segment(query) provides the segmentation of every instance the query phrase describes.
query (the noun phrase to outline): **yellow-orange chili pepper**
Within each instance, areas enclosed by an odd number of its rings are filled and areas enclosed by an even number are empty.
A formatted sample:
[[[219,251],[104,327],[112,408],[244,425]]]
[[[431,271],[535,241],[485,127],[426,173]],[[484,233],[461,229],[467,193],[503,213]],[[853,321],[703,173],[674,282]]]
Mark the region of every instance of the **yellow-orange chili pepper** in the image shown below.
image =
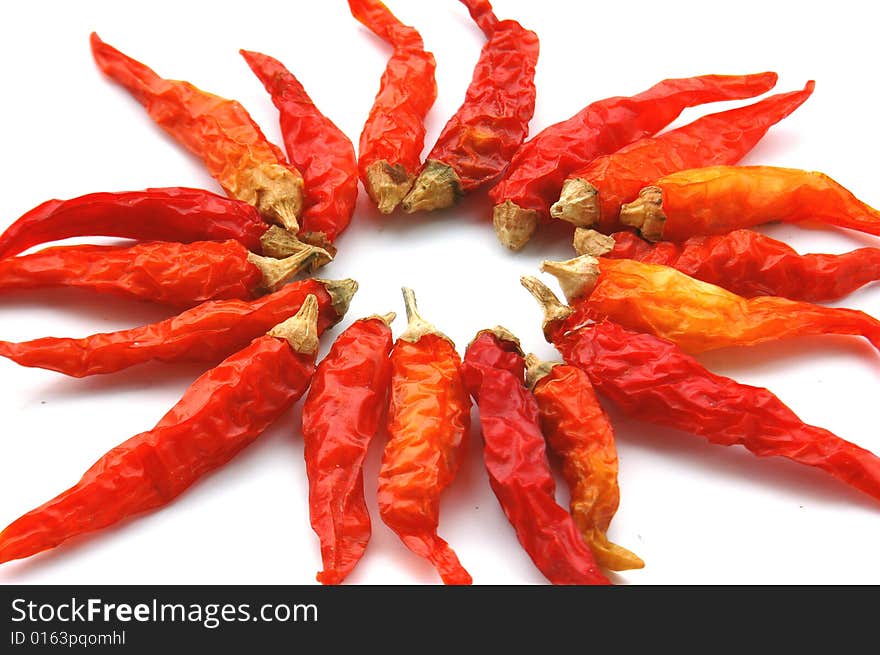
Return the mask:
[[[829,307],[772,296],[765,296],[747,299],[715,285],[692,278],[670,267],[624,259],[616,260],[590,257],[585,255],[565,262],[544,262],[541,269],[558,277],[563,291],[570,302],[581,300],[595,318],[608,318],[625,327],[668,339],[689,353],[697,353],[730,346],[742,346],[789,337],[824,334],[858,335],[864,337],[880,350],[880,322],[862,311]]]

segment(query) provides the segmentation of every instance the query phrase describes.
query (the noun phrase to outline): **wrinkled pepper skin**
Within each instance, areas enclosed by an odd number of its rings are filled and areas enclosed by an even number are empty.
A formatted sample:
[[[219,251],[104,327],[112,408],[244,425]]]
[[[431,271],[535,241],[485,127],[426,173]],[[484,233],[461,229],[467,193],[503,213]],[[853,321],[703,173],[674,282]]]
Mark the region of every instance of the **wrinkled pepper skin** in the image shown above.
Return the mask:
[[[0,355],[24,366],[47,369],[78,378],[101,374],[109,374],[151,361],[171,362],[192,361],[214,364],[244,347],[298,309],[309,295],[314,295],[318,302],[318,335],[339,322],[347,311],[350,298],[357,286],[353,280],[325,281],[307,279],[289,283],[276,292],[251,301],[235,300],[209,301],[164,321],[130,329],[78,338],[48,337],[20,343],[0,341]]]
[[[385,447],[379,476],[378,501],[381,518],[401,539],[408,548],[433,564],[445,584],[471,584],[472,579],[448,543],[437,535],[440,494],[454,480],[466,452],[470,423],[470,401],[463,387],[459,370],[461,361],[451,342],[439,333],[421,335],[416,342],[398,339],[391,353],[391,377],[387,424],[389,439]]]
[[[53,241],[82,236],[100,236],[126,238],[144,241],[173,241],[185,243],[200,241],[234,239],[250,251],[260,252],[261,238],[268,228],[251,204],[199,189],[171,187],[116,193],[94,193],[67,200],[50,199],[24,214],[0,235],[0,258],[16,255],[34,246]]]
[[[16,520],[0,533],[0,563],[27,557],[56,546],[74,537],[110,526],[125,519],[169,503],[202,477],[226,463],[253,441],[304,393],[312,377],[317,339],[315,335],[311,351],[299,351],[286,339],[266,334],[197,379],[180,400],[153,429],[130,438],[101,457],[73,487]]]
[[[557,364],[534,385],[533,392],[540,414],[541,426],[549,447],[562,460],[562,472],[570,491],[570,506],[571,514],[580,532],[600,566],[615,571],[642,568],[645,563],[630,551],[609,541],[606,533],[619,504],[620,494],[617,480],[618,472],[618,460],[612,425],[609,418],[600,405],[586,373],[574,366]]]
[[[462,375],[467,389],[478,405],[484,444],[484,458],[491,486],[523,547],[542,574],[553,584],[610,584],[599,569],[593,555],[580,533],[571,516],[555,499],[555,483],[547,459],[537,403],[523,383],[524,361],[517,343],[487,331],[480,333],[467,349],[462,367]]]
[[[599,279],[592,291],[584,301],[596,316],[610,319],[627,328],[650,333],[674,342],[685,351],[694,354],[725,347],[751,345],[767,341],[807,335],[834,334],[863,336],[880,350],[880,322],[861,311],[829,307],[772,296],[764,296],[746,299],[722,288],[690,277],[670,267],[627,260],[599,259]]]
[[[691,237],[722,234],[741,228],[747,228],[775,221],[821,224],[846,228],[880,236],[880,211],[870,207],[825,174],[788,168],[765,166],[716,166],[682,171],[660,178],[640,191],[639,198],[621,209],[621,224],[638,228],[643,237],[651,241],[663,240],[681,242]]]
[[[269,93],[280,114],[280,125],[288,160],[301,172],[304,182],[303,210],[300,217],[301,229],[299,237],[304,241],[323,247],[334,242],[350,223],[354,211],[358,190],[357,163],[353,145],[346,135],[317,108],[298,79],[277,60],[264,54],[242,50],[241,54]]]
[[[230,196],[254,205],[267,222],[276,223],[296,232],[303,199],[303,178],[299,171],[285,160],[283,153],[268,140],[241,104],[200,90],[188,82],[162,79],[151,69],[103,42],[96,34],[91,34],[91,46],[94,59],[103,73],[130,92],[144,107],[152,119],[171,136],[204,162],[209,172]]]
[[[84,245],[51,247],[36,253],[0,260],[0,291],[62,287],[73,287],[182,307],[191,306],[213,299],[251,299],[265,291],[264,276],[251,254],[237,242],[232,240],[220,242],[198,242],[187,244],[172,242],[149,242],[130,247]]]
[[[803,90],[775,95],[750,105],[702,117],[687,125],[652,138],[641,139],[613,153],[602,156],[570,175],[564,184],[560,200],[551,209],[551,215],[581,226],[598,225],[597,229],[606,233],[620,229],[619,214],[622,205],[635,199],[642,188],[664,175],[681,170],[708,166],[736,164],[760,141],[771,127],[788,116],[805,102],[813,92],[815,84],[810,80]],[[585,186],[598,194],[581,207],[575,202],[567,202],[567,191],[582,197]]]
[[[567,363],[585,370],[597,390],[629,415],[641,420],[681,430],[704,437],[711,443],[724,446],[741,445],[757,456],[779,456],[823,470],[848,485],[880,500],[880,460],[874,454],[823,429],[803,423],[786,405],[767,389],[740,384],[729,378],[713,374],[670,341],[624,328],[608,320],[592,323],[575,314],[564,327],[551,327],[548,333]]]
[[[769,295],[810,302],[824,302],[837,300],[872,282],[880,280],[880,248],[867,247],[841,254],[799,254],[787,244],[752,230],[740,229],[724,235],[692,237],[680,244],[664,241],[651,244],[630,231],[613,233],[613,249],[601,256],[610,259],[629,259],[673,267],[691,277],[723,287],[741,296],[750,297]]]
[[[364,495],[363,465],[369,446],[377,431],[385,406],[390,378],[390,353],[393,342],[391,329],[381,316],[356,321],[337,338],[328,355],[319,363],[303,408],[302,421],[306,466],[309,482],[310,523],[320,540],[323,568],[316,579],[323,584],[340,584],[363,556],[371,535],[371,522]]]
[[[497,228],[506,221],[514,222],[516,228],[527,232],[507,246],[516,249],[521,248],[531,235],[538,220],[550,221],[550,207],[559,197],[563,183],[568,176],[597,157],[617,150],[630,143],[658,132],[678,117],[685,108],[712,102],[753,97],[762,94],[774,86],[777,80],[777,74],[768,72],[754,75],[736,76],[707,75],[689,78],[664,80],[640,94],[630,97],[613,97],[592,103],[570,118],[546,128],[522,146],[513,157],[503,177],[488,193],[494,205],[494,221]],[[531,216],[531,230],[517,224]]]
[[[402,204],[406,212],[438,209],[453,205],[461,196],[494,181],[504,170],[528,133],[528,125],[534,113],[536,94],[534,75],[539,52],[539,42],[536,34],[512,20],[498,21],[488,0],[461,0],[488,40],[484,45],[463,103],[447,123],[427,157],[426,165]]]
[[[421,156],[426,132],[425,119],[436,98],[437,90],[435,79],[436,62],[432,53],[425,51],[421,36],[414,28],[404,25],[378,0],[349,0],[349,6],[354,17],[378,37],[392,46],[393,51],[380,81],[380,87],[360,136],[358,164],[359,174],[366,190],[381,212],[387,214],[392,212],[410,189],[421,168]]]

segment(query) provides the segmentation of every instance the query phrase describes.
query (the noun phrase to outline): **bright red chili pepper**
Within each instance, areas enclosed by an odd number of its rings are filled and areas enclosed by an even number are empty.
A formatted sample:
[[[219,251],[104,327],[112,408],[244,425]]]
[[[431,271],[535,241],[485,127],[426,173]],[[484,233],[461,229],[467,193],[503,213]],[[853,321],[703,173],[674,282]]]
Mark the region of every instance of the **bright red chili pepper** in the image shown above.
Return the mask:
[[[204,162],[209,172],[220,184],[228,195],[254,205],[266,221],[278,224],[294,232],[298,231],[297,219],[302,208],[303,178],[297,169],[288,163],[279,149],[269,142],[241,104],[200,90],[187,82],[160,78],[154,71],[103,42],[96,34],[92,32],[91,43],[93,57],[102,72],[129,91],[145,108],[151,117],[167,132]]]
[[[763,296],[746,299],[722,288],[690,277],[670,267],[624,259],[608,259],[582,256],[565,262],[544,262],[541,269],[557,276],[568,301],[583,301],[597,318],[608,318],[625,327],[669,339],[690,354],[731,346],[747,345],[796,336],[834,334],[863,336],[880,350],[880,322],[864,312],[825,306],[773,296]]]
[[[191,306],[208,300],[231,298],[249,299],[267,291],[275,290],[302,270],[315,258],[330,260],[327,252],[312,246],[282,261],[253,254],[235,241],[220,242],[207,241],[187,244],[172,242],[149,242],[130,247],[84,245],[53,247],[35,253],[0,260],[0,291],[60,287],[75,287],[178,306]]]
[[[393,312],[384,316],[372,316],[355,322],[336,339],[329,353],[319,364],[303,408],[302,423],[309,488],[310,522],[321,543],[323,570],[316,577],[322,584],[340,584],[351,571],[363,555],[371,535],[371,522],[364,495],[363,464],[370,444],[377,431],[386,401],[390,378],[390,353],[393,341],[390,324],[396,316]]]
[[[524,360],[517,340],[502,327],[492,331],[481,331],[467,349],[461,371],[465,386],[477,403],[484,442],[484,458],[491,486],[523,547],[541,572],[554,584],[610,584],[598,568],[592,553],[579,532],[571,515],[555,501],[555,482],[547,460],[536,400],[524,385]]]
[[[149,361],[199,361],[216,363],[245,346],[298,309],[309,295],[317,297],[319,310],[317,327],[319,335],[342,319],[357,288],[355,280],[318,280],[311,278],[283,285],[278,291],[250,301],[238,300],[209,301],[161,322],[116,332],[96,334],[82,338],[66,338],[48,337],[20,343],[0,342],[0,356],[6,357],[23,366],[43,368],[79,378],[93,375],[113,373]]]
[[[153,429],[130,438],[104,455],[87,471],[76,485],[16,520],[0,533],[0,563],[27,557],[56,546],[76,536],[110,526],[124,519],[169,503],[200,478],[226,463],[253,441],[305,392],[313,373],[318,341],[316,330],[317,303],[314,297],[309,297],[298,313],[197,379],[180,400]]]
[[[536,91],[534,83],[534,74],[539,52],[538,36],[512,20],[498,21],[488,0],[461,0],[488,39],[482,50],[463,104],[447,123],[427,158],[426,164],[402,203],[403,209],[408,213],[433,210],[453,206],[463,195],[491,182],[501,174],[528,133],[528,125],[534,112]]]
[[[719,445],[741,445],[757,456],[778,456],[821,469],[845,483],[880,500],[880,457],[821,428],[805,424],[783,403],[767,389],[740,384],[729,378],[713,374],[671,342],[655,336],[631,331],[608,320],[593,321],[586,306],[573,309],[561,304],[547,287],[534,278],[524,277],[522,282],[541,304],[544,311],[544,334],[557,348],[566,362],[585,371],[596,389],[628,414],[641,420],[693,433]]]
[[[437,535],[440,496],[454,479],[465,453],[470,422],[470,401],[462,385],[460,373],[460,359],[451,341],[419,316],[412,290],[403,289],[409,325],[395,344],[391,353],[391,377],[388,412],[389,439],[386,443],[379,475],[378,501],[381,518],[401,539],[408,548],[433,564],[445,584],[469,584],[473,581],[447,542]]]
[[[380,88],[360,136],[358,165],[361,179],[368,193],[383,214],[391,213],[409,191],[421,167],[421,154],[426,130],[424,120],[437,96],[435,77],[436,64],[433,54],[425,51],[421,36],[414,28],[404,25],[378,0],[349,0],[349,6],[354,17],[375,34],[394,48],[380,82]]]
[[[348,225],[354,211],[358,190],[357,163],[353,145],[346,135],[317,108],[298,79],[277,60],[264,54],[242,50],[241,54],[268,91],[280,113],[280,126],[288,159],[302,174],[304,182],[304,193],[299,239],[327,249]]]
[[[680,244],[669,242],[650,243],[631,232],[618,232],[608,236],[579,227],[575,232],[574,246],[578,254],[611,259],[629,259],[673,267],[692,277],[723,287],[745,297],[769,295],[811,302],[822,302],[836,300],[873,281],[880,280],[880,248],[867,247],[841,254],[799,254],[787,244],[757,232],[741,229],[724,235],[690,238]]]
[[[22,215],[0,237],[0,258],[16,255],[36,245],[67,238],[85,236],[101,236],[125,238],[147,241],[174,241],[186,243],[197,241],[234,239],[250,251],[261,251],[261,238],[267,230],[266,224],[250,204],[199,189],[173,187],[114,193],[94,193],[67,200],[49,200]]]
[[[583,227],[596,226],[605,233],[621,228],[618,219],[621,205],[635,199],[642,188],[668,173],[690,168],[737,163],[760,141],[770,128],[796,110],[813,92],[815,83],[810,80],[802,91],[774,95],[751,105],[702,117],[689,124],[656,137],[641,139],[615,152],[598,158],[568,176],[563,185],[559,200],[550,209],[551,216]]]
[[[694,236],[721,234],[774,221],[820,223],[880,235],[880,212],[861,201],[841,185],[822,173],[770,166],[714,166],[680,171],[661,178],[641,190],[637,199],[623,206],[620,213],[620,224],[639,229],[643,237],[651,241],[665,240],[678,242]]]
[[[609,541],[606,533],[619,504],[618,461],[612,425],[609,418],[600,405],[587,375],[576,367],[556,362],[543,362],[533,355],[526,357],[528,384],[532,390],[540,412],[541,426],[549,447],[562,460],[562,472],[570,491],[570,508],[572,517],[599,565],[617,571],[644,567],[644,562],[632,552]]]
[[[707,75],[689,78],[665,80],[633,97],[613,97],[592,103],[570,118],[546,128],[522,146],[513,157],[503,177],[489,192],[494,205],[493,220],[499,240],[510,249],[519,250],[527,243],[537,226],[539,220],[550,220],[549,206],[558,199],[564,181],[568,175],[601,155],[613,152],[632,142],[658,132],[678,117],[685,108],[711,102],[752,97],[764,93],[776,84],[777,74],[769,73],[740,76]]]

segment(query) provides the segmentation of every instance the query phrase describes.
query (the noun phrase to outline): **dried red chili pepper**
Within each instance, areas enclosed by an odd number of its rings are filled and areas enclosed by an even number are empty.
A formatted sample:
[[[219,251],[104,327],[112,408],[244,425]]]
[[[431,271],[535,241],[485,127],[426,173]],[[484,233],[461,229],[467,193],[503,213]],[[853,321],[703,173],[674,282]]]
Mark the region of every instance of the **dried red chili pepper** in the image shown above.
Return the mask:
[[[724,235],[690,238],[680,244],[669,242],[650,243],[631,232],[618,232],[608,236],[579,227],[575,232],[574,246],[577,253],[612,259],[630,259],[673,267],[692,277],[723,287],[745,297],[771,295],[812,302],[820,302],[836,300],[873,281],[880,280],[880,248],[867,247],[841,254],[799,254],[787,244],[757,232],[741,229]]]
[[[305,268],[315,258],[329,261],[330,255],[323,250],[312,246],[282,261],[253,254],[232,240],[220,242],[207,241],[187,244],[172,242],[149,242],[130,247],[84,245],[53,247],[35,253],[0,260],[0,291],[58,287],[75,287],[179,306],[191,306],[207,300],[233,298],[249,299],[266,292],[275,290]]]
[[[268,228],[253,206],[200,189],[172,187],[114,193],[98,192],[67,200],[49,200],[28,211],[8,227],[0,237],[0,258],[16,255],[36,245],[79,236],[101,236],[125,238],[147,241],[174,241],[186,243],[197,241],[234,239],[251,251],[261,251],[261,240]]]
[[[726,446],[741,445],[757,456],[778,456],[821,469],[845,483],[880,500],[880,457],[823,429],[803,423],[786,405],[767,389],[740,384],[729,378],[713,374],[671,342],[655,336],[629,330],[607,319],[594,321],[585,305],[573,308],[562,305],[549,289],[537,279],[525,276],[520,280],[541,305],[544,312],[544,335],[557,348],[566,362],[585,371],[596,389],[626,413],[641,420],[689,432],[703,437],[712,443]]]
[[[93,375],[113,373],[149,361],[199,361],[216,363],[245,346],[298,309],[309,295],[317,297],[319,310],[317,329],[319,335],[342,319],[358,286],[354,280],[318,280],[311,278],[286,284],[275,292],[250,301],[236,300],[209,301],[161,322],[115,332],[96,334],[82,338],[66,338],[48,337],[20,343],[0,342],[0,356],[6,357],[23,366],[43,368],[79,378]]]
[[[637,199],[623,206],[620,213],[621,224],[637,228],[645,239],[652,241],[665,240],[678,242],[693,236],[721,234],[774,221],[823,223],[880,236],[880,212],[859,200],[841,185],[822,173],[770,166],[715,166],[681,171],[661,178],[641,190]]]
[[[304,182],[303,208],[300,217],[301,228],[299,239],[327,249],[349,224],[355,207],[358,189],[357,163],[353,145],[346,135],[317,108],[298,79],[277,60],[261,53],[241,50],[241,54],[265,87],[280,113],[280,126],[288,159],[302,174]]]
[[[796,336],[834,334],[863,336],[880,350],[880,322],[862,311],[830,307],[773,296],[764,296],[746,299],[722,288],[690,277],[671,267],[625,259],[618,260],[582,256],[565,262],[544,262],[541,269],[556,276],[569,302],[582,299],[596,318],[608,318],[625,327],[669,339],[690,354],[726,347],[748,345]]]
[[[254,205],[266,221],[278,224],[294,232],[298,231],[297,219],[302,208],[303,178],[295,167],[287,163],[281,151],[269,142],[241,104],[203,91],[187,82],[160,78],[154,71],[103,42],[96,34],[91,34],[91,46],[94,59],[102,72],[129,91],[145,108],[149,114],[162,128],[204,162],[209,172],[220,184],[228,195]]]
[[[390,353],[393,341],[390,324],[396,316],[393,312],[383,316],[372,316],[355,322],[336,339],[329,353],[319,364],[303,408],[302,423],[309,488],[310,519],[313,528],[320,539],[323,569],[316,577],[322,584],[340,584],[351,571],[363,555],[371,535],[371,522],[364,495],[363,464],[370,444],[377,431],[385,405],[390,379]]]
[[[467,349],[461,369],[465,386],[478,405],[484,444],[484,458],[491,486],[523,547],[542,574],[553,584],[610,584],[597,566],[592,553],[579,532],[571,515],[555,501],[555,482],[547,460],[536,400],[524,385],[524,360],[517,339],[502,327],[479,332]]]
[[[298,313],[197,379],[180,400],[153,429],[130,438],[101,457],[74,486],[13,522],[0,533],[0,563],[27,557],[56,546],[76,536],[104,528],[127,518],[169,503],[200,478],[226,463],[253,441],[305,392],[313,373],[318,340],[316,331],[317,303],[314,297],[309,297]]]
[[[393,51],[380,82],[380,88],[360,136],[358,165],[360,176],[365,188],[382,213],[391,213],[409,191],[421,167],[421,157],[426,129],[423,121],[437,96],[435,77],[436,62],[432,53],[425,51],[421,36],[414,28],[404,25],[378,0],[348,0],[352,15],[372,32],[392,46]]]
[[[570,118],[546,128],[522,146],[513,157],[503,177],[488,193],[494,204],[493,221],[500,242],[512,250],[520,250],[534,233],[539,220],[549,220],[549,206],[558,199],[564,181],[568,175],[601,155],[613,152],[634,141],[658,132],[674,120],[685,108],[711,102],[752,97],[764,93],[776,84],[777,74],[769,73],[740,76],[707,75],[689,78],[663,80],[646,91],[631,97],[613,97],[592,103]]]
[[[393,346],[390,358],[391,374],[388,414],[389,439],[386,443],[379,475],[378,502],[381,518],[401,539],[408,548],[433,564],[445,584],[469,584],[473,581],[447,542],[437,535],[440,496],[453,480],[464,456],[470,423],[470,402],[461,382],[459,357],[452,342],[418,314],[413,290],[403,289],[409,326]]]
[[[610,522],[618,508],[620,494],[617,480],[618,461],[611,421],[600,405],[587,375],[576,367],[556,362],[544,362],[531,354],[526,357],[528,386],[532,389],[540,414],[541,428],[550,449],[561,458],[563,475],[569,488],[571,514],[580,532],[599,565],[614,571],[643,568],[645,563],[630,551],[609,541],[606,535]]]
[[[528,124],[534,112],[536,91],[534,83],[534,74],[539,52],[538,35],[512,20],[498,21],[488,0],[461,0],[488,39],[482,50],[463,104],[447,123],[427,158],[426,164],[401,205],[407,213],[433,210],[452,206],[465,194],[489,183],[501,174],[528,133]]]
[[[803,90],[775,95],[750,105],[702,117],[687,125],[652,138],[641,139],[615,152],[598,158],[568,176],[563,185],[559,200],[550,209],[551,216],[584,227],[597,225],[600,231],[609,232],[620,228],[618,219],[621,205],[636,198],[640,189],[666,174],[685,169],[737,163],[760,141],[770,128],[796,110],[813,93],[815,82],[809,81]]]

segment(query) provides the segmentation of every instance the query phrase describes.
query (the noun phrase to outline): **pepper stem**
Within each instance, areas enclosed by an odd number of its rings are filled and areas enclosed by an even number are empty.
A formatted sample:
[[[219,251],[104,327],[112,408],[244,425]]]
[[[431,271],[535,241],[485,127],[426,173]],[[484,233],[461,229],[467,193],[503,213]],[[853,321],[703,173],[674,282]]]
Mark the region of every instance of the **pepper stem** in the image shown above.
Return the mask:
[[[545,361],[540,359],[533,353],[529,353],[525,358],[525,362],[527,367],[526,374],[526,386],[533,391],[537,383],[551,372],[552,368],[563,363],[558,361]]]
[[[384,315],[374,314],[364,318],[363,320],[378,320],[383,322],[386,326],[390,327],[391,323],[396,319],[397,313],[392,311],[385,314]]]
[[[493,225],[499,242],[512,251],[520,251],[532,237],[537,227],[538,221],[538,212],[534,210],[523,209],[508,199],[493,208]]]
[[[615,241],[613,237],[602,234],[594,230],[585,228],[577,228],[574,235],[573,244],[575,251],[580,255],[589,255],[595,257],[599,257],[612,251],[615,245]]]
[[[337,315],[337,323],[342,319],[349,310],[352,299],[359,287],[358,283],[354,279],[328,280],[315,278],[316,281],[324,286],[331,299],[331,303]]]
[[[661,239],[666,220],[662,205],[663,199],[663,193],[661,188],[656,186],[649,186],[642,188],[637,199],[622,206],[619,218],[621,224],[637,228],[646,240],[656,242]]]
[[[431,211],[453,206],[460,200],[463,195],[460,181],[455,171],[451,166],[436,160],[428,160],[424,168],[415,181],[412,188],[403,200],[401,205],[405,213],[413,213],[419,211]]]
[[[317,298],[310,294],[306,299],[296,314],[276,326],[268,332],[268,336],[285,339],[295,352],[303,354],[312,354],[317,352],[319,342],[317,330],[317,324],[319,309]]]
[[[402,290],[408,323],[406,330],[399,338],[402,340],[414,343],[418,341],[424,336],[433,334],[448,340],[450,339],[438,331],[436,327],[422,318],[418,311],[415,295],[413,290],[409,288],[403,287]]]
[[[553,261],[545,260],[541,265],[540,270],[556,277],[567,300],[570,303],[583,297],[589,296],[597,283],[600,273],[598,260],[594,257],[587,255],[583,255],[566,261]]]
[[[278,224],[294,233],[299,231],[298,217],[302,210],[303,196],[303,178],[280,164],[266,164],[252,169],[242,191],[243,195],[241,199],[254,204],[260,214],[269,222]]]
[[[262,256],[252,253],[248,253],[248,261],[259,269],[263,279],[262,284],[263,288],[271,292],[275,291],[315,261],[329,262],[333,259],[325,250],[312,246],[307,246],[299,252],[283,259],[277,259]]]
[[[580,178],[569,178],[563,185],[559,200],[551,206],[550,213],[553,218],[564,220],[578,227],[587,227],[597,224],[600,218],[600,210],[601,206],[599,202],[598,191],[590,182]]]
[[[376,203],[379,211],[384,214],[391,214],[413,186],[414,179],[401,164],[391,164],[385,160],[378,160],[366,168],[366,188],[370,196]]]
[[[309,244],[304,243],[297,238],[296,234],[286,229],[279,226],[272,226],[261,236],[261,250],[263,255],[280,259],[286,258],[303,250],[308,248]]]
[[[563,321],[574,313],[573,309],[561,303],[552,291],[537,278],[530,276],[521,276],[520,282],[538,302],[542,309],[543,313],[543,318],[542,327],[546,335],[549,326],[556,322]]]

